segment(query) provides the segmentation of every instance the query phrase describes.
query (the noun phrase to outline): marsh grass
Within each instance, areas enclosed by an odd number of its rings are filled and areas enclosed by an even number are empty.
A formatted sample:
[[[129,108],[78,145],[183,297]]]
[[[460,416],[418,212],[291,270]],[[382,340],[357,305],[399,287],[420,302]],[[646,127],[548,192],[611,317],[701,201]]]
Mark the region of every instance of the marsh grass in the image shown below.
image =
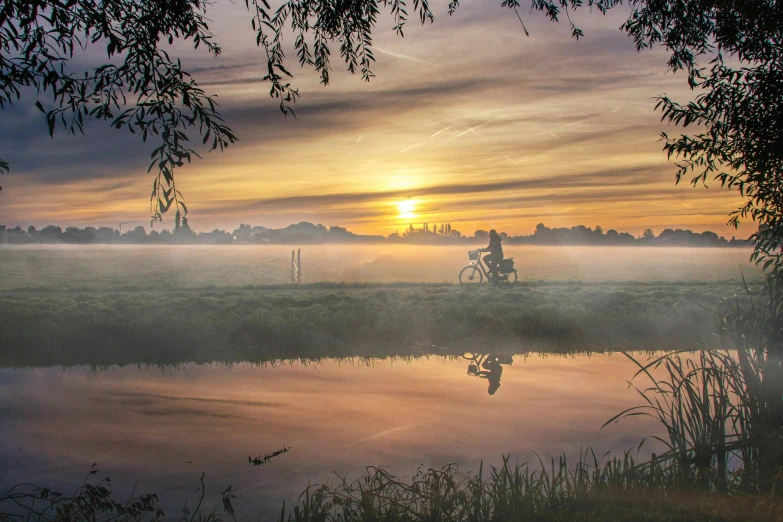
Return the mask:
[[[749,450],[754,445],[749,428],[752,421],[746,383],[736,356],[729,352],[703,350],[696,352],[676,352],[657,357],[643,366],[633,355],[625,354],[640,367],[634,378],[645,376],[649,383],[648,388],[639,388],[632,380],[630,384],[638,393],[644,404],[625,410],[607,421],[603,427],[620,419],[641,415],[653,417],[665,428],[667,437],[653,437],[668,449],[665,453],[653,456],[650,466],[666,466],[678,474],[680,483],[697,485],[704,490],[758,490],[753,478],[758,474],[750,471],[757,465],[755,456]],[[650,370],[659,370],[656,377]]]
[[[747,285],[743,297],[727,300],[720,326],[729,349],[736,353],[737,382],[742,384],[740,399],[743,406],[742,415],[737,418],[737,427],[748,435],[749,442],[743,456],[749,470],[759,477],[761,487],[769,487],[775,475],[783,471],[783,278],[779,272],[769,274],[762,293],[753,293]]]
[[[762,294],[753,292],[746,284],[744,296],[726,300],[723,304],[724,312],[718,323],[717,336],[721,343],[720,350],[703,349],[697,352],[681,351],[660,356],[643,365],[629,356],[640,367],[635,377],[644,376],[650,384],[644,390],[633,384],[643,401],[642,405],[622,412],[608,422],[637,415],[645,415],[655,418],[666,430],[668,438],[655,437],[669,449],[657,458],[680,470],[682,482],[696,484],[704,490],[737,491],[768,491],[774,488],[783,469],[783,379],[781,323],[783,319],[783,284],[779,278],[768,279]],[[664,370],[655,378],[650,369]]]
[[[159,505],[158,495],[152,494],[136,495],[135,490],[126,501],[118,501],[113,494],[111,481],[108,477],[95,481],[90,480],[97,472],[94,464],[85,479],[72,495],[68,495],[59,493],[49,489],[30,484],[19,484],[4,493],[0,494],[0,522],[139,522],[146,521],[153,522],[170,519]],[[177,518],[177,522],[218,522],[228,518],[235,520],[232,501],[236,498],[230,487],[222,492],[222,512],[218,511],[218,505],[209,512],[202,507],[205,494],[204,474],[200,478],[199,499],[193,509],[188,508],[187,503]]]
[[[462,471],[454,464],[438,469],[419,470],[410,480],[397,478],[381,468],[368,468],[364,476],[352,483],[340,478],[336,484],[310,485],[304,490],[292,510],[283,505],[277,522],[324,522],[415,521],[454,522],[612,520],[641,521],[699,521],[738,520],[783,521],[783,503],[775,495],[733,495],[684,488],[678,471],[672,467],[641,465],[628,453],[618,457],[597,458],[589,449],[571,466],[564,456],[546,463],[539,459],[535,464],[513,464],[505,457],[501,467],[482,468],[475,474]]]
[[[158,497],[153,494],[131,495],[129,499],[123,502],[117,500],[112,496],[110,479],[104,478],[92,484],[89,479],[98,472],[93,467],[87,477],[72,495],[66,495],[31,484],[19,484],[4,493],[0,494],[0,522],[37,521],[49,522],[70,521],[133,522],[145,520],[160,520],[164,515],[163,511],[158,505]]]

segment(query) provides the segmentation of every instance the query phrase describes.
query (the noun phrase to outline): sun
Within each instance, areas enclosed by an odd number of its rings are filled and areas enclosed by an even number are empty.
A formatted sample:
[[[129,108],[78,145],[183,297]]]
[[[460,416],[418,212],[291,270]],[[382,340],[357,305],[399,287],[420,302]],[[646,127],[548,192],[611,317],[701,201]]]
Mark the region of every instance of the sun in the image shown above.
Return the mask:
[[[409,199],[402,201],[398,202],[397,205],[399,212],[398,219],[413,219],[415,216],[414,209],[415,211],[415,202]]]

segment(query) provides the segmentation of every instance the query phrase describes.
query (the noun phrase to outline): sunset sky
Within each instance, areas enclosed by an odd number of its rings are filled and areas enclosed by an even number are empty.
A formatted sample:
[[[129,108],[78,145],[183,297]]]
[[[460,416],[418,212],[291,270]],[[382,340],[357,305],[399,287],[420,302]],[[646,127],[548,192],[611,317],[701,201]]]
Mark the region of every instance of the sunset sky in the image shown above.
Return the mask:
[[[391,18],[381,17],[375,33],[376,78],[368,84],[345,72],[334,46],[332,84],[323,88],[315,71],[299,69],[293,51],[287,57],[302,98],[296,104],[297,119],[283,117],[261,78],[266,70],[243,2],[217,1],[211,9],[212,26],[224,51],[218,59],[179,43],[174,50],[204,89],[217,94],[224,116],[241,141],[224,152],[213,152],[178,172],[178,186],[188,202],[190,223],[196,230],[234,229],[241,223],[277,227],[304,220],[346,227],[358,233],[388,234],[412,224],[449,222],[464,234],[491,227],[513,234],[530,234],[539,221],[551,226],[597,225],[638,234],[646,228],[710,229],[728,237],[749,235],[753,227],[747,224],[737,232],[725,225],[728,213],[742,204],[739,196],[712,183],[709,189],[674,184],[674,166],[661,150],[660,131],[677,132],[660,121],[653,97],[665,92],[683,101],[691,97],[684,75],[667,73],[664,49],[636,53],[631,39],[618,29],[629,10],[622,6],[608,17],[582,10],[573,17],[587,37],[575,41],[567,24],[550,25],[540,13],[522,13],[531,37],[526,37],[514,13],[493,3],[465,2],[453,18],[446,15],[447,1],[434,3],[435,23],[424,27],[410,21],[404,40],[393,33]],[[0,113],[0,157],[11,163],[11,174],[0,178],[0,225],[114,226],[134,219],[148,226],[149,194],[153,175],[146,172],[149,153],[156,145],[96,121],[88,125],[86,136],[58,135],[51,140],[31,92],[19,104]],[[172,216],[167,216],[159,228],[172,228]],[[100,59],[100,48],[81,59]],[[46,107],[52,100],[40,97]]]

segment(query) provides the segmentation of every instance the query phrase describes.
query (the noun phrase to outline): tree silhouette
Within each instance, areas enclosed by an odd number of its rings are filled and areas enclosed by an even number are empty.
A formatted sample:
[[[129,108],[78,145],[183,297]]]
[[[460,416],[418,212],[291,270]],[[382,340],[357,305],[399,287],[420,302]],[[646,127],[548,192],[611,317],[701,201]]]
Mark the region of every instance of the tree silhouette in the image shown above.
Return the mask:
[[[183,215],[188,211],[175,186],[175,170],[196,155],[186,132],[196,129],[202,142],[220,150],[237,140],[220,116],[214,98],[201,90],[177,60],[158,47],[162,42],[187,41],[217,56],[221,50],[209,30],[206,13],[213,4],[204,0],[107,0],[97,3],[90,0],[5,0],[0,6],[0,109],[20,99],[23,92],[51,93],[53,100],[49,109],[39,103],[51,135],[59,121],[69,133],[81,132],[84,118],[95,118],[158,142],[149,167],[157,172],[150,197],[153,222],[173,206]],[[656,105],[666,121],[686,127],[697,124],[700,134],[671,137],[663,135],[668,156],[678,159],[677,181],[689,176],[694,184],[714,179],[744,195],[747,202],[730,217],[735,226],[747,216],[761,225],[756,236],[756,260],[783,269],[783,198],[780,188],[783,171],[783,39],[783,5],[773,0],[630,0],[630,15],[621,28],[632,37],[638,50],[661,44],[670,54],[668,69],[686,72],[689,86],[700,94],[684,106],[663,94]],[[318,71],[322,84],[329,84],[333,44],[339,44],[338,54],[349,70],[368,82],[373,76],[372,34],[382,8],[391,15],[396,33],[402,36],[409,14],[406,0],[359,0],[335,3],[324,0],[287,0],[274,11],[265,0],[245,0],[257,44],[266,56],[270,93],[286,115],[300,93],[286,79],[291,76],[284,64],[283,34],[293,32],[297,61]],[[623,2],[619,0],[531,0],[529,7],[556,23],[564,16],[576,40],[584,34],[572,21],[569,12],[584,7],[604,13]],[[75,50],[93,46],[105,47],[106,63],[79,74],[69,70]],[[435,21],[427,0],[414,0],[412,15],[422,24]],[[503,0],[501,6],[513,11],[528,34],[521,14],[527,7],[518,0]],[[460,0],[450,0],[449,15],[456,11]],[[0,173],[7,173],[10,165],[0,159]],[[710,68],[702,67],[700,59],[710,60]]]

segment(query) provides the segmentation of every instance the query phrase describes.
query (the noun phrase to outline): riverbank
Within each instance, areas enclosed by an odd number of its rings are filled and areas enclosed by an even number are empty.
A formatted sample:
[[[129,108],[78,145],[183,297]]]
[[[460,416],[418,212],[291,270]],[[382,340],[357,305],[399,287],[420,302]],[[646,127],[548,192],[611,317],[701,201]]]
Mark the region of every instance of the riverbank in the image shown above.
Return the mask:
[[[0,367],[76,365],[171,364],[190,362],[231,361],[264,362],[299,358],[408,356],[506,350],[521,354],[527,351],[576,352],[580,351],[657,350],[688,347],[711,337],[714,315],[721,301],[743,291],[738,285],[689,283],[526,283],[507,291],[488,287],[468,288],[447,284],[332,284],[247,286],[239,289],[80,291],[17,291],[0,293],[0,346]]]

